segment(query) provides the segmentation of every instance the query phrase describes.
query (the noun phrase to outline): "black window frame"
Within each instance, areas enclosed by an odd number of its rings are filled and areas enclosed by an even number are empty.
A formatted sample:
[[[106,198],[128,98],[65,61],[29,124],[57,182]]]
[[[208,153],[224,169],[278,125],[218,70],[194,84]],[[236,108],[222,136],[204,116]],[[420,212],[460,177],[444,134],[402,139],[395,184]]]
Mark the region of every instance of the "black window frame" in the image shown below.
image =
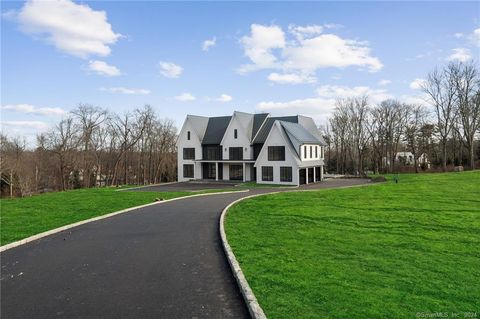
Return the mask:
[[[262,166],[262,181],[273,181],[274,174],[273,171],[273,166]]]
[[[268,161],[285,161],[285,146],[268,146],[268,150],[267,148],[268,154]]]
[[[305,144],[304,149],[304,158],[307,158],[307,147]]]
[[[190,131],[187,131],[187,140],[190,140],[191,139],[191,135]]]
[[[237,139],[238,137],[238,130],[236,129],[234,129],[234,139]]]
[[[223,156],[222,147],[219,145],[204,145],[202,148],[202,158],[205,160],[222,160]]]
[[[315,158],[318,158],[318,146],[315,146]]]
[[[313,146],[310,146],[310,158],[313,158]]]
[[[183,148],[183,159],[186,160],[194,160],[195,158],[195,148]],[[193,151],[193,154],[188,154],[189,151]],[[189,155],[191,156],[188,156]]]
[[[243,160],[243,147],[229,147],[229,160]]]
[[[183,164],[183,178],[194,178],[194,164]],[[190,168],[191,170],[191,174],[188,175],[186,174]]]
[[[281,166],[280,169],[280,181],[283,182],[292,182],[293,180],[293,168],[290,166]]]

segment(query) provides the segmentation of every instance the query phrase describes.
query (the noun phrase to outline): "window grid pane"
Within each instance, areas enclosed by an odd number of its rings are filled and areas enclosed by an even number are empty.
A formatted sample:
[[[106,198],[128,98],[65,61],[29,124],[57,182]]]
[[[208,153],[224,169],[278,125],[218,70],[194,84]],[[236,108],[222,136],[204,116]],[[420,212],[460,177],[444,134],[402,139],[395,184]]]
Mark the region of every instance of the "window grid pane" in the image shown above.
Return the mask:
[[[271,166],[262,166],[262,181],[273,181],[273,167]]]

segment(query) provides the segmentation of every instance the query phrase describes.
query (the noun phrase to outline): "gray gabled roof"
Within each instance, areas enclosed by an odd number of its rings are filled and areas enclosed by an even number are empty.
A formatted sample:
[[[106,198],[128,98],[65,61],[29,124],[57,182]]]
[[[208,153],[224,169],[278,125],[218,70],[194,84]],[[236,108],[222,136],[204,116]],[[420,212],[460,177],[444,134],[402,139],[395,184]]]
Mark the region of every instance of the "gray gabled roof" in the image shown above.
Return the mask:
[[[261,113],[257,114],[254,114],[252,132],[252,134],[250,139],[253,140],[253,139],[261,127],[265,120],[268,116],[270,114],[266,113]]]
[[[271,117],[267,118],[265,122],[258,133],[253,142],[253,144],[259,144],[264,143],[273,125],[276,120],[295,123],[298,123],[298,116],[286,116],[282,117]]]
[[[220,117],[210,117],[208,121],[207,127],[201,144],[219,144],[222,140],[231,118],[231,116],[224,116]]]
[[[296,123],[292,123],[283,121],[279,121],[292,145],[298,155],[300,156],[300,149],[301,145],[306,144],[318,144],[322,145],[322,142],[314,136],[306,129],[301,125]]]

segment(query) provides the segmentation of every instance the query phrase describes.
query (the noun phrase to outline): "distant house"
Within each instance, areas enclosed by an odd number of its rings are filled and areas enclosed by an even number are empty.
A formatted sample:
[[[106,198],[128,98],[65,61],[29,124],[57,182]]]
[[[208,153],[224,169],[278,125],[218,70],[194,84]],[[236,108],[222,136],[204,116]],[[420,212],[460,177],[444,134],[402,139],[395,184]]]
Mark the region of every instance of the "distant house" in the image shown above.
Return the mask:
[[[182,127],[177,141],[178,157],[178,181],[186,181],[196,179],[245,181],[253,181],[266,184],[277,184],[296,185],[320,181],[323,179],[324,154],[325,143],[312,118],[299,115],[295,116],[273,117],[268,114],[252,114],[235,111],[232,116],[207,117],[188,115]]]
[[[403,151],[405,152],[397,152],[395,157],[395,161],[400,164],[407,166],[411,166],[415,165],[415,160],[414,156],[412,152],[407,152]],[[430,163],[426,154],[422,153],[417,159],[417,166],[420,167],[423,165],[428,168],[430,168]]]

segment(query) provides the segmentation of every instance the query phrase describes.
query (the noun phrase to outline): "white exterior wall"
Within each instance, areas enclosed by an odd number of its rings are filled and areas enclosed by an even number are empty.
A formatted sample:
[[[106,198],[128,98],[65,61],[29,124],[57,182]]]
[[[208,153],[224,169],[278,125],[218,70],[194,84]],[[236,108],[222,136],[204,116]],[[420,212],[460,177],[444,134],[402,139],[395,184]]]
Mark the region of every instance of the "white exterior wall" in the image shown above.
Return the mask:
[[[279,128],[279,124],[277,121],[273,126],[256,161],[255,166],[257,169],[257,183],[268,184],[275,184],[298,185],[299,181],[298,168],[298,164],[295,152],[288,141],[282,129]],[[268,161],[268,146],[285,146],[285,161]],[[292,182],[280,182],[280,166],[288,166],[292,167]],[[262,181],[262,166],[273,166],[273,181]]]
[[[247,132],[243,125],[242,126],[237,116],[233,116],[231,121],[228,127],[222,140],[222,145],[223,159],[228,161],[229,157],[229,147],[242,147],[243,155],[243,159],[249,159],[253,158],[253,151],[250,145],[250,134],[252,133]],[[234,130],[237,129],[237,139],[234,138]]]
[[[194,179],[201,179],[201,163],[196,163],[192,160],[183,160],[183,148],[195,148],[195,159],[201,159],[202,155],[202,149],[201,142],[197,134],[194,130],[193,126],[190,120],[187,119],[178,137],[177,144],[177,154],[178,172],[177,170],[178,177],[178,181],[187,181],[191,178],[183,178],[183,164],[194,164]],[[187,139],[188,130],[190,133],[190,140]]]

